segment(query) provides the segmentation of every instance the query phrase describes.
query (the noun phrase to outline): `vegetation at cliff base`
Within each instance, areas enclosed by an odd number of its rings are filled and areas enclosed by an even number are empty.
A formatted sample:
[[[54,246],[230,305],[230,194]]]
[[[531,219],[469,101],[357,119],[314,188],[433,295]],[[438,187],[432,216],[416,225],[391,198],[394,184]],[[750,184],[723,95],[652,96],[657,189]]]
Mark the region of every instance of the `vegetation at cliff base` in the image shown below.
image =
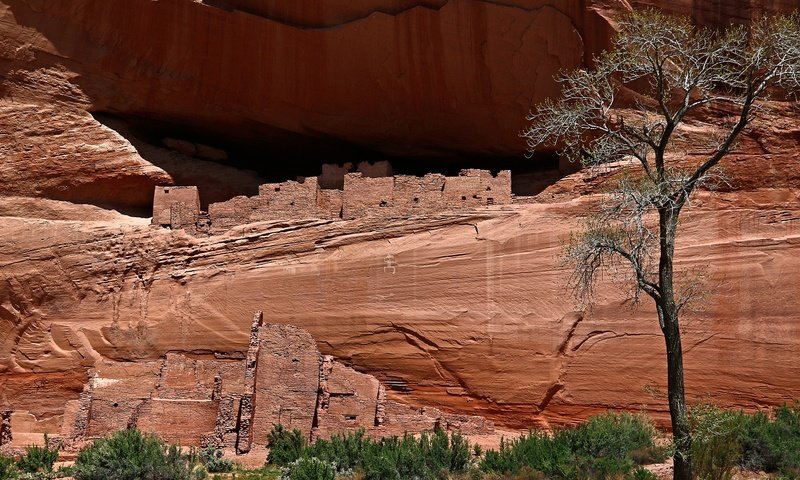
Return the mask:
[[[55,469],[57,450],[51,447],[31,447],[17,460],[0,455],[0,480],[45,480],[70,477],[80,480],[287,480],[501,480],[505,479],[620,480],[655,480],[654,475],[642,466],[664,461],[672,452],[672,447],[644,415],[608,412],[590,418],[582,424],[549,432],[532,430],[515,438],[503,439],[499,448],[485,451],[458,433],[441,431],[376,439],[367,437],[363,430],[337,435],[308,444],[302,432],[275,426],[269,436],[271,450],[268,463],[261,469],[245,471],[216,448],[184,451],[153,436],[133,429],[119,431],[107,438],[97,440],[79,453],[74,466]],[[774,479],[800,479],[800,403],[778,407],[772,412],[747,413],[703,404],[690,408],[689,423],[695,440],[692,444],[696,478],[706,480],[730,480],[738,471],[765,472]]]

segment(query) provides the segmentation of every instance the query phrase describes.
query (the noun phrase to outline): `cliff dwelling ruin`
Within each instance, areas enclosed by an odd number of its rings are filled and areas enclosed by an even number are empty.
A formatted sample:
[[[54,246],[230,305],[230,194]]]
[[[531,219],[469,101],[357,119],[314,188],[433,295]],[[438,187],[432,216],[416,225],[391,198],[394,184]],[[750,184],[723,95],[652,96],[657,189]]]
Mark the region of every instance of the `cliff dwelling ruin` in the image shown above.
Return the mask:
[[[222,234],[233,226],[261,221],[300,218],[316,218],[336,220],[349,220],[366,217],[400,217],[418,215],[429,215],[487,207],[507,205],[512,202],[510,171],[502,171],[495,175],[488,171],[474,169],[462,170],[458,176],[449,177],[439,174],[428,174],[422,177],[406,175],[386,176],[365,176],[363,172],[349,173],[332,168],[322,177],[299,178],[295,181],[262,184],[256,197],[239,196],[227,201],[209,204],[208,212],[202,212],[198,188],[194,186],[171,186],[155,187],[152,224],[173,229],[183,229],[194,235]],[[342,189],[322,188],[321,184],[334,185],[338,182],[337,175],[342,177]]]
[[[268,432],[279,423],[291,429],[298,429],[310,440],[361,429],[369,436],[401,435],[405,432],[415,433],[438,428],[470,434],[489,434],[494,432],[494,424],[481,417],[446,413],[434,408],[414,409],[386,398],[385,388],[375,377],[358,372],[320,353],[311,334],[294,326],[264,323],[262,312],[257,312],[253,319],[249,349],[239,355],[168,353],[155,362],[132,362],[98,361],[89,372],[89,381],[79,399],[67,401],[63,417],[48,420],[38,421],[26,411],[0,411],[0,444],[5,450],[24,447],[47,431],[68,450],[78,449],[86,441],[106,436],[118,430],[133,427],[156,434],[166,441],[186,446],[210,446],[231,449],[242,455],[255,446],[266,446]]]

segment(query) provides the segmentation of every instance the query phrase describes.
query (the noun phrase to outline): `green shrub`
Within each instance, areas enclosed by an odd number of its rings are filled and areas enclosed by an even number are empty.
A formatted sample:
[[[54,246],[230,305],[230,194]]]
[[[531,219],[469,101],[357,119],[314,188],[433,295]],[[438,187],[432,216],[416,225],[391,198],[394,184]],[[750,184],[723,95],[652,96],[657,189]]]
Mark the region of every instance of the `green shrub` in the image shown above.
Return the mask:
[[[654,447],[653,438],[655,430],[649,422],[642,416],[625,413],[617,414],[610,412],[592,417],[582,424],[574,428],[558,432],[555,436],[565,436],[572,452],[579,457],[592,458],[612,458],[621,460],[630,458],[632,451]]]
[[[53,471],[53,466],[58,458],[59,452],[59,448],[50,448],[50,443],[48,435],[44,435],[45,446],[30,446],[26,447],[26,455],[21,458],[17,463],[17,468],[23,472],[30,473],[48,473]]]
[[[692,433],[692,456],[696,475],[701,480],[731,480],[741,452],[740,435],[742,415],[736,412],[725,410],[709,405],[700,405],[691,409],[689,417],[690,426]]]
[[[306,441],[301,431],[295,428],[291,433],[280,424],[276,424],[270,432],[267,437],[269,452],[267,459],[267,463],[281,466],[285,466],[295,461],[301,457],[306,446]]]
[[[207,472],[212,473],[226,473],[232,471],[235,463],[232,460],[223,458],[223,453],[221,450],[211,447],[209,447],[201,451],[199,458]]]
[[[15,474],[15,463],[13,459],[0,455],[0,480],[10,480]]]
[[[498,451],[487,451],[480,464],[482,471],[506,474],[517,474],[525,468],[542,473],[550,478],[596,478],[601,479],[624,476],[634,469],[634,452],[639,452],[637,459],[642,457],[641,452],[649,452],[651,457],[660,453],[652,441],[655,431],[651,424],[643,418],[625,413],[621,414],[609,413],[593,417],[580,426],[556,431],[552,436],[545,433],[532,431],[510,441],[503,440]]]
[[[361,429],[355,432],[334,435],[330,440],[319,439],[304,452],[304,456],[315,457],[327,461],[336,465],[338,473],[342,474],[347,471],[353,470],[361,464],[365,447],[369,441],[364,438],[364,431]]]
[[[142,434],[136,429],[118,431],[109,438],[98,440],[78,454],[75,464],[76,480],[186,480],[190,478],[191,467],[177,446],[172,445],[168,447],[155,436]]]
[[[209,476],[209,472],[204,465],[196,465],[191,472],[191,480],[207,480]]]
[[[741,420],[740,441],[742,450],[739,462],[743,468],[751,470],[771,472],[790,472],[800,469],[800,403],[790,407],[785,405],[775,410],[774,420],[770,420],[768,416],[762,412],[751,415],[744,415]]]
[[[630,474],[626,478],[626,480],[658,480],[658,477],[652,472],[642,467],[638,467]]]
[[[573,455],[563,437],[550,437],[544,432],[532,431],[509,441],[502,439],[499,450],[488,450],[483,457],[480,466],[483,471],[504,474],[514,474],[525,468],[541,472],[548,476],[555,476],[569,478],[574,475]]]
[[[336,476],[336,470],[335,466],[328,462],[314,457],[301,457],[285,467],[281,480],[335,480]]]

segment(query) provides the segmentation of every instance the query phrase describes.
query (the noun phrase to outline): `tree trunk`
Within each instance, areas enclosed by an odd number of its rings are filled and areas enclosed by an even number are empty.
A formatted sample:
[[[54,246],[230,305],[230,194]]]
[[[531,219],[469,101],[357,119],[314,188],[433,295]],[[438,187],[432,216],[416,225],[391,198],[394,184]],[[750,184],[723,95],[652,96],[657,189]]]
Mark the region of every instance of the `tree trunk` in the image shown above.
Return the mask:
[[[692,480],[693,474],[691,451],[691,433],[689,428],[685,398],[683,358],[677,306],[675,300],[673,278],[673,257],[679,209],[667,208],[660,211],[660,249],[659,278],[661,298],[657,306],[660,324],[665,339],[668,373],[668,397],[675,448],[673,480]]]

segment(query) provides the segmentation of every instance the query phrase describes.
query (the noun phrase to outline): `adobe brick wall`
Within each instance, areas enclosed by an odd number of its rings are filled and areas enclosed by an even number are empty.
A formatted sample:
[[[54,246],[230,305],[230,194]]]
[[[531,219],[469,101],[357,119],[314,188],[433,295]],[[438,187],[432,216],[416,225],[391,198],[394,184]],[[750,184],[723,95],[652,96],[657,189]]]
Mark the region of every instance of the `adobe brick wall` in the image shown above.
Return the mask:
[[[211,203],[207,215],[199,211],[199,196],[195,187],[157,187],[154,199],[153,223],[183,229],[194,235],[221,234],[236,226],[255,222],[313,218],[326,219],[353,219],[365,217],[382,217],[389,218],[457,211],[512,203],[510,171],[502,171],[496,176],[485,170],[468,169],[460,172],[459,176],[448,177],[438,174],[428,174],[422,177],[404,175],[376,177],[360,172],[344,174],[342,190],[320,188],[320,180],[316,177],[300,178],[296,181],[264,184],[259,187],[259,195],[251,197],[239,196],[224,202]],[[391,171],[391,167],[377,164],[363,168],[368,172]],[[338,171],[331,167],[325,174],[334,178]]]
[[[144,402],[138,413],[136,427],[143,432],[156,434],[166,442],[187,446],[200,447],[205,438],[213,436],[216,426],[217,415],[219,408],[219,402],[212,400],[152,398]]]
[[[348,173],[345,177],[344,181],[342,219],[351,219],[369,216],[392,216],[394,184],[394,177],[373,178],[364,176],[360,173]]]
[[[354,431],[361,428],[366,431],[375,429],[378,421],[377,416],[379,398],[380,384],[376,378],[370,375],[360,373],[333,360],[333,357],[325,355],[320,376],[320,391],[317,410],[317,425],[314,432],[315,438],[329,438],[334,434],[349,431]]]
[[[299,429],[307,438],[311,436],[319,386],[319,376],[322,360],[314,340],[308,332],[286,325],[267,324],[261,327],[258,334],[259,346],[256,372],[252,422],[252,444],[265,445],[268,434],[274,425],[281,424],[289,429]]]
[[[395,177],[393,196],[394,215],[418,215],[444,211],[448,209],[443,194],[445,183],[448,178],[440,174],[428,174],[422,177],[400,175]]]
[[[43,424],[24,412],[15,412],[22,439],[41,437],[42,430],[60,434],[66,448],[79,448],[82,441],[109,435],[118,430],[131,427],[156,434],[166,441],[188,446],[236,447],[237,453],[246,453],[256,446],[264,447],[273,425],[280,423],[290,429],[298,428],[309,439],[328,438],[333,434],[364,429],[369,436],[400,435],[407,431],[414,433],[434,428],[457,429],[470,433],[492,433],[493,425],[482,418],[447,414],[435,409],[414,409],[386,399],[385,390],[375,377],[356,371],[337,362],[330,356],[322,357],[314,340],[308,332],[289,325],[264,324],[262,312],[255,312],[251,328],[251,341],[244,358],[219,357],[212,355],[168,353],[160,360],[139,363],[104,361],[98,362],[80,399],[68,402],[63,419],[58,425]],[[10,443],[12,411],[0,414],[0,440]]]
[[[173,216],[172,207],[174,203],[183,204],[182,210],[186,211],[178,212],[178,218],[183,221],[189,217],[194,218],[200,213],[200,200],[198,190],[196,186],[155,186],[153,205],[153,218],[152,223],[157,225],[168,226],[172,225]]]

